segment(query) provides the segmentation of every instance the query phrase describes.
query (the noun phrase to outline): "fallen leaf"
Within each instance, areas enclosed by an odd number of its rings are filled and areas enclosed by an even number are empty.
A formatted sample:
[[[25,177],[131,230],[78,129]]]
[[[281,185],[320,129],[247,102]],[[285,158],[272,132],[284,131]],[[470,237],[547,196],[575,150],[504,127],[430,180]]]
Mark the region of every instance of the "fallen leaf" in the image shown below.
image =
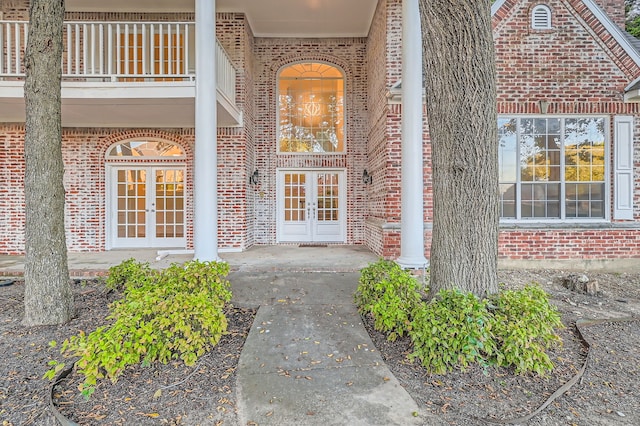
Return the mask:
[[[151,418],[155,418],[159,417],[159,414],[157,413],[144,413],[138,412],[140,413],[136,413],[136,415],[140,415]]]

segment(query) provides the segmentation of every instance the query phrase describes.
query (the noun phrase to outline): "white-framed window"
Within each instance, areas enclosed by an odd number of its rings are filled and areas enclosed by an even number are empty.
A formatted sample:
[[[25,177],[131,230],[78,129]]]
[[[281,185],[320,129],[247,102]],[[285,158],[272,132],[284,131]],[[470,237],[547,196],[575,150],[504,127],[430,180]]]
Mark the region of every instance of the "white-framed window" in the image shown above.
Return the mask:
[[[531,28],[537,30],[546,30],[552,28],[552,16],[551,9],[546,5],[541,4],[536,6],[532,9],[531,16]]]
[[[303,62],[289,65],[281,69],[278,75],[278,153],[339,153],[345,151],[345,79],[343,71],[334,65],[320,62]]]
[[[502,220],[577,220],[606,219],[608,202],[607,191],[609,180],[607,169],[608,152],[606,147],[608,123],[606,117],[498,117],[499,151],[500,213]]]

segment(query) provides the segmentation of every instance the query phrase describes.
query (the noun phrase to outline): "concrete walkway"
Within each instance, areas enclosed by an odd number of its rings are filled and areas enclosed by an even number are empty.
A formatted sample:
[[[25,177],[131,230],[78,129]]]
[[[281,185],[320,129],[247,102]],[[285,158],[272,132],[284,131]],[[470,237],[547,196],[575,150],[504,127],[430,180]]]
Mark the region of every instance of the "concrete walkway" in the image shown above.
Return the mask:
[[[384,363],[365,330],[353,301],[353,295],[357,286],[360,269],[378,258],[363,246],[300,247],[292,246],[260,246],[241,253],[220,253],[221,258],[229,263],[232,271],[228,277],[232,285],[233,303],[239,306],[258,307],[257,315],[241,355],[237,372],[239,425],[396,425],[441,424],[435,417],[428,418],[399,383]],[[163,268],[174,262],[185,262],[193,257],[188,254],[172,254],[158,260],[155,250],[115,250],[102,253],[69,253],[69,267],[72,277],[87,277],[104,275],[108,268],[132,257],[149,263],[155,268]],[[25,260],[21,257],[0,256],[0,276],[22,275]]]
[[[383,362],[363,326],[353,301],[353,295],[360,275],[356,272],[340,273],[316,272],[276,272],[269,273],[235,272],[230,275],[235,303],[260,307],[240,358],[238,369],[239,424],[278,425],[402,425],[425,424],[425,416]]]

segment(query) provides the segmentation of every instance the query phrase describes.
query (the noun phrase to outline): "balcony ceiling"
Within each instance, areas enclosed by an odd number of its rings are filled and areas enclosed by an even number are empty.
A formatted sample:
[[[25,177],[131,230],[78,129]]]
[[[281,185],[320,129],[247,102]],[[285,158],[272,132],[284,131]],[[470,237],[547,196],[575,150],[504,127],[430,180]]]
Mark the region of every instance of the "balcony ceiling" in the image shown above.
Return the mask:
[[[244,12],[247,16],[255,36],[260,37],[292,37],[296,38],[319,37],[364,37],[368,35],[370,25],[378,0],[216,0],[217,12]],[[159,12],[193,12],[195,0],[66,0],[66,11]]]

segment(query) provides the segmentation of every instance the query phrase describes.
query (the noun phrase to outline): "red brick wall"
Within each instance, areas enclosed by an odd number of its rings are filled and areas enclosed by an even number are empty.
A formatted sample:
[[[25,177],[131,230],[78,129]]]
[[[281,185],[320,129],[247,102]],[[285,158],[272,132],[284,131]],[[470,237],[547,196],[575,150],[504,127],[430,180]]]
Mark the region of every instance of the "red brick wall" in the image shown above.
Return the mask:
[[[242,127],[222,129],[218,129],[219,175],[219,195],[218,199],[219,219],[219,246],[226,249],[246,249],[255,243],[253,215],[255,188],[249,184],[249,176],[255,169],[255,155],[253,138],[255,125],[253,103],[253,54],[252,50],[253,36],[245,15],[238,13],[217,13],[216,36],[227,52],[237,71],[236,84],[236,104],[243,113]]]
[[[105,152],[114,143],[130,139],[157,138],[177,143],[185,149],[187,160],[180,163],[185,164],[187,172],[186,202],[187,246],[191,249],[193,240],[193,159],[194,129],[65,129],[63,131],[63,153],[65,172],[67,245],[70,251],[103,251],[106,246],[106,183]],[[219,129],[218,135],[219,147],[218,169],[219,191],[219,246],[223,249],[240,249],[249,246],[251,242],[247,240],[247,216],[244,202],[247,183],[242,169],[245,162],[245,149],[239,148],[237,135],[241,129]],[[0,128],[0,212],[0,253],[18,254],[24,251],[24,189],[23,185],[24,165],[24,126],[5,125]]]
[[[239,72],[236,84],[239,105],[243,108],[243,127],[219,129],[219,243],[222,248],[244,249],[254,244],[275,243],[276,167],[338,167],[348,169],[348,243],[364,243],[376,253],[392,259],[400,254],[401,106],[387,101],[387,90],[401,78],[401,0],[379,0],[368,39],[255,39],[244,14],[218,14],[218,35]],[[580,0],[552,0],[546,3],[553,9],[554,30],[530,31],[530,10],[537,2],[508,0],[494,18],[498,72],[498,107],[500,114],[539,114],[538,100],[549,100],[549,114],[605,114],[612,120],[617,113],[636,116],[636,139],[640,138],[640,110],[637,105],[622,102],[623,89],[640,71]],[[312,156],[277,155],[276,141],[276,75],[280,66],[302,60],[328,61],[344,69],[347,79],[347,154]],[[63,147],[66,170],[68,245],[74,251],[99,251],[105,249],[105,151],[112,143],[132,137],[159,137],[181,144],[187,152],[187,200],[188,247],[192,247],[193,129],[64,129]],[[500,232],[500,257],[513,259],[640,258],[640,143],[636,143],[635,222],[602,226],[595,228],[575,226],[568,230],[545,226],[505,227]],[[0,130],[0,251],[4,253],[22,253],[24,244],[23,126],[3,125]],[[432,219],[430,147],[425,119],[424,153],[425,159],[425,223]],[[5,19],[28,19],[27,0],[14,0],[1,3]],[[117,14],[67,14],[74,19],[139,19],[137,15]],[[620,24],[620,0],[597,0]],[[257,168],[261,179],[257,186],[248,185],[248,176]],[[373,185],[362,185],[361,176],[365,167],[373,177]],[[192,20],[192,13],[169,17],[173,20]],[[431,230],[425,230],[426,255],[430,248]],[[144,19],[170,19],[160,14],[144,14]],[[597,33],[603,40],[592,40]]]
[[[2,11],[4,20],[29,20],[29,0],[3,0],[0,4],[0,10]]]
[[[625,0],[594,0],[618,26],[623,29],[625,28]]]
[[[24,151],[23,147],[24,131],[24,126],[12,125],[0,126],[0,253],[9,254],[21,254],[24,250],[24,171]]]
[[[530,30],[530,11],[535,2],[521,2],[516,4],[505,19],[498,21],[494,18],[499,96],[499,101],[519,103],[543,99],[576,102],[622,101],[623,89],[640,70],[632,61],[619,59],[628,56],[600,24],[596,24],[594,17],[579,0],[572,0],[571,3],[578,3],[586,20],[594,25],[595,29],[604,38],[604,44],[593,38],[593,30],[585,26],[581,19],[576,19],[574,11],[566,7],[566,3],[558,0],[546,2],[553,9],[554,29],[542,31]]]
[[[259,244],[273,244],[276,240],[276,168],[298,167],[311,168],[345,168],[347,180],[347,243],[361,243],[364,239],[363,227],[365,211],[363,203],[365,189],[361,177],[366,164],[367,113],[366,40],[358,38],[322,39],[298,39],[256,38],[254,42],[255,66],[254,106],[255,110],[255,164],[261,175],[258,193],[255,199],[255,242]],[[277,154],[276,114],[277,100],[275,91],[278,71],[283,66],[300,61],[322,61],[338,66],[344,71],[346,87],[346,153],[325,155]]]
[[[629,59],[614,39],[579,0],[569,0],[569,4],[577,8],[579,17],[560,0],[545,1],[553,10],[554,30],[533,32],[530,28],[530,11],[538,2],[507,0],[506,5],[494,18],[498,75],[498,109],[500,114],[540,114],[538,100],[544,99],[549,102],[549,114],[600,114],[608,116],[612,125],[615,114],[630,114],[636,117],[636,140],[640,134],[640,105],[623,103],[623,88],[640,74],[640,68]],[[637,220],[631,223],[596,226],[566,225],[571,229],[555,229],[563,226],[529,225],[523,227],[503,226],[500,233],[500,257],[512,259],[600,259],[640,257],[640,150],[640,143],[636,143],[635,155],[636,173],[635,203]],[[374,220],[368,221],[367,243],[372,250],[387,258],[397,258],[400,253],[400,179],[401,107],[390,103],[385,108],[374,103],[376,93],[372,89],[370,97],[370,120],[372,129],[382,121],[386,123],[386,135],[375,140],[387,146],[381,154],[379,145],[369,146],[370,162],[377,161],[385,172],[384,184],[378,191],[384,195],[384,201],[373,205]],[[400,61],[399,24],[389,21],[382,29],[375,25],[381,20],[400,20],[399,1],[380,2],[369,39],[369,49],[381,49],[376,41],[383,38],[388,45],[387,68],[391,77],[389,86],[397,81],[396,64]],[[432,215],[430,148],[427,128],[425,134],[425,221],[430,223]],[[429,256],[432,230],[428,227],[425,233],[425,254]],[[369,88],[378,69],[370,64],[369,73]],[[622,1],[609,2],[600,1],[614,6]],[[594,40],[594,33],[599,34],[602,40]],[[613,191],[613,177],[608,190]],[[390,10],[380,11],[385,4]],[[385,209],[375,208],[383,204]],[[613,137],[612,126],[609,137]]]
[[[192,248],[193,238],[193,162],[194,130],[190,129],[73,129],[64,128],[63,133],[63,157],[65,165],[66,216],[67,240],[68,249],[72,251],[103,251],[106,247],[106,182],[105,153],[111,144],[134,138],[140,139],[155,138],[177,143],[185,149],[188,158],[180,163],[185,164],[187,172],[186,201],[187,247]],[[247,236],[246,190],[248,180],[245,176],[246,151],[238,145],[240,129],[218,129],[219,154],[218,158],[219,206],[219,246],[223,249],[241,249],[252,245]],[[24,168],[24,126],[5,125],[0,128],[0,212],[0,253],[16,254],[24,251],[24,188],[23,184]]]
[[[500,250],[500,258],[519,260],[527,260],[554,259],[558,260],[579,259],[595,259],[608,260],[613,259],[636,258],[640,257],[640,229],[588,229],[501,229],[499,240]]]
[[[545,2],[552,8],[554,29],[549,31],[531,31],[530,26],[530,9],[538,2],[519,2],[511,9],[503,9],[494,18],[494,30],[498,75],[498,113],[511,115],[540,113],[538,102],[542,98],[549,102],[548,114],[599,114],[610,118],[609,141],[613,139],[613,116],[618,115],[635,115],[636,141],[640,134],[640,109],[638,104],[623,103],[623,92],[626,85],[640,74],[640,68],[629,59],[614,39],[579,0]],[[630,227],[626,224],[605,226],[567,225],[567,229],[561,229],[562,225],[551,227],[545,225],[520,227],[502,226],[499,242],[501,258],[516,259],[603,259],[640,257],[640,224],[637,220]],[[617,23],[624,23],[624,0],[596,0],[607,9]],[[640,217],[640,143],[635,143],[636,182],[635,197],[636,219]],[[613,169],[613,143],[610,147],[610,169]],[[613,194],[613,177],[611,176],[609,189]]]
[[[387,0],[380,0],[373,18],[367,41],[367,55],[368,129],[366,153],[367,157],[365,166],[372,178],[372,184],[366,187],[364,202],[366,207],[364,243],[373,251],[378,254],[382,254],[384,250],[383,231],[382,227],[386,219],[386,191],[387,171],[386,167],[387,149],[387,100],[386,95],[389,85],[387,81],[387,18],[386,14]]]

